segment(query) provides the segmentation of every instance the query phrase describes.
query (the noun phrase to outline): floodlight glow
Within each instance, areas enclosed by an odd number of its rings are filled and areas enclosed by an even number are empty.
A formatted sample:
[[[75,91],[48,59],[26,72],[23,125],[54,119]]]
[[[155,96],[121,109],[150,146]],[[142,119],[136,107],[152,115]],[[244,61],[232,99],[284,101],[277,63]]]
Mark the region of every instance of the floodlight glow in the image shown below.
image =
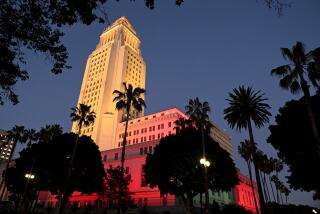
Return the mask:
[[[317,211],[314,209],[311,211],[315,214],[317,214]]]
[[[25,174],[25,178],[30,179],[34,179],[35,177],[35,175],[33,174],[27,174],[29,173]]]
[[[201,158],[200,160],[200,164],[201,164],[205,165],[206,159],[205,158]]]
[[[204,165],[205,167],[209,167],[210,166],[210,162],[205,159],[206,158],[201,158],[200,160],[200,164]]]

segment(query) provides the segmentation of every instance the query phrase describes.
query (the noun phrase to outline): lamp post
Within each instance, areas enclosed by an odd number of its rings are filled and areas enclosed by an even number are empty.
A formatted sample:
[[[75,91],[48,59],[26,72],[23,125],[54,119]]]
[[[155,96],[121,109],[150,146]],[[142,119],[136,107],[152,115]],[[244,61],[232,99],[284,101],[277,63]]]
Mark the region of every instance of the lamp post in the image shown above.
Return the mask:
[[[209,161],[204,157],[200,159],[200,164],[203,165],[204,171],[204,175],[205,181],[204,179],[205,193],[205,210],[204,208],[205,214],[207,214],[209,213],[209,196],[208,185],[207,168],[208,167],[211,165]]]

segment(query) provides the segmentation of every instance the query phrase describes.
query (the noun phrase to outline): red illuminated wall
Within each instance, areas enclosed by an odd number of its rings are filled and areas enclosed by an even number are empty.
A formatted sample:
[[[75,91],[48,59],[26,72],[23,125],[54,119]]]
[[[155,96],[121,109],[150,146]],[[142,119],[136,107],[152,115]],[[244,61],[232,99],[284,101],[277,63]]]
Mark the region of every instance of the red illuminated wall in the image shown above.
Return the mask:
[[[239,170],[238,171],[238,176],[240,180],[239,184],[236,186],[234,190],[235,194],[235,203],[243,207],[247,210],[252,211],[253,213],[257,213],[256,212],[254,201],[252,188],[250,183],[250,179],[246,176],[241,174]],[[256,183],[254,182],[253,181],[254,187],[254,193],[256,197],[258,205],[260,208],[259,200]]]
[[[175,134],[174,126],[174,122],[181,117],[187,118],[187,116],[179,110],[175,108],[160,112],[159,112],[135,119],[129,121],[126,152],[125,168],[128,168],[132,178],[132,182],[129,187],[130,191],[134,193],[133,197],[136,205],[159,206],[169,206],[178,205],[178,203],[174,196],[170,195],[166,196],[166,198],[161,197],[158,189],[156,188],[151,189],[143,184],[142,175],[146,157],[148,153],[152,153],[154,148],[160,141],[160,139],[170,134]],[[111,150],[102,151],[101,154],[105,169],[109,168],[110,166],[115,167],[120,165],[121,153],[121,144],[123,140],[124,123],[120,123],[117,129],[117,133],[116,137],[119,147]],[[252,191],[248,182],[248,178],[240,174],[240,171],[238,174],[241,182],[235,189],[236,200],[235,202],[249,210],[255,211],[252,197],[251,199]],[[84,196],[79,193],[74,193],[70,200],[71,204],[76,203],[82,206],[89,204],[94,204],[97,197],[96,195]],[[43,193],[39,196],[41,201],[50,201],[54,206],[57,200],[52,196]]]

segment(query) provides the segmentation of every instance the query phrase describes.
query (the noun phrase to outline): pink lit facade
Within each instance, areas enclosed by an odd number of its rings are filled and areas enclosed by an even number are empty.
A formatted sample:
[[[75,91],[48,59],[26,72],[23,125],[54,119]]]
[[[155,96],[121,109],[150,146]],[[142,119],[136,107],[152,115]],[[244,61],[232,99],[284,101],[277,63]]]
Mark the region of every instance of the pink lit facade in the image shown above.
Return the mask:
[[[253,193],[251,185],[250,180],[247,176],[241,174],[239,170],[238,171],[238,176],[240,180],[239,184],[236,186],[234,190],[235,196],[234,201],[235,199],[235,203],[254,213],[256,213],[256,211],[254,202]],[[255,182],[253,182],[254,186],[254,193],[256,197],[259,208],[260,207],[259,200],[258,192],[257,191],[257,187]]]

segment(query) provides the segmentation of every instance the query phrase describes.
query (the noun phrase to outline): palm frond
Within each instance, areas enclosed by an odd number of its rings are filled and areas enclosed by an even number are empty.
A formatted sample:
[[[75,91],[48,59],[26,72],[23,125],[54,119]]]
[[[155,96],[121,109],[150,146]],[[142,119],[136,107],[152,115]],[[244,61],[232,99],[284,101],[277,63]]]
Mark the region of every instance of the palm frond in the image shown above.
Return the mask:
[[[292,61],[293,57],[292,53],[291,53],[290,49],[286,48],[281,48],[282,56],[283,54],[284,59],[291,61]]]
[[[290,65],[282,65],[284,66],[280,66],[271,70],[271,75],[275,76],[279,76],[281,77],[285,75],[286,75],[291,72],[291,68]]]

